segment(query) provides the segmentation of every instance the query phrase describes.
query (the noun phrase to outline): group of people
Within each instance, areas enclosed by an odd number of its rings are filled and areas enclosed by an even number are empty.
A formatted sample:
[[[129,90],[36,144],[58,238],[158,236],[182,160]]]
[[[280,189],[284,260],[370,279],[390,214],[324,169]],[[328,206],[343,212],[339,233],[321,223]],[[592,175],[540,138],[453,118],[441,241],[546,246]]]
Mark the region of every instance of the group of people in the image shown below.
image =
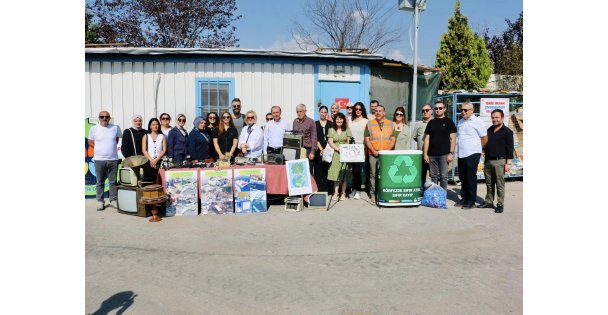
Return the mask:
[[[257,125],[257,113],[253,109],[241,114],[241,100],[235,97],[232,101],[232,112],[226,110],[220,115],[212,111],[204,117],[195,117],[193,127],[189,133],[185,128],[187,117],[183,114],[177,115],[177,126],[171,127],[171,115],[163,113],[157,118],[151,118],[146,129],[142,128],[143,120],[141,115],[133,115],[133,126],[121,132],[118,126],[110,124],[110,113],[102,110],[99,115],[99,124],[92,127],[89,136],[89,145],[95,147],[94,156],[97,180],[96,190],[99,210],[104,210],[103,187],[107,177],[110,183],[110,206],[116,207],[117,190],[115,185],[118,162],[116,144],[122,136],[121,152],[125,158],[136,155],[144,155],[149,161],[143,167],[145,180],[155,181],[162,157],[166,156],[175,163],[224,160],[233,162],[237,155],[249,158],[257,158],[264,154],[281,153],[285,132],[293,132],[303,136],[302,146],[306,151],[311,173],[314,177],[319,190],[333,193],[332,200],[360,199],[362,190],[365,186],[372,202],[376,202],[376,184],[379,150],[410,150],[413,140],[424,157],[422,176],[422,184],[426,181],[427,169],[432,181],[447,190],[448,165],[453,159],[457,135],[459,155],[459,174],[462,184],[460,205],[466,209],[473,208],[476,195],[476,171],[482,151],[485,147],[486,179],[488,193],[483,204],[477,207],[493,207],[494,193],[498,195],[497,212],[502,212],[504,201],[504,173],[510,170],[513,153],[513,133],[503,124],[504,114],[499,109],[492,112],[492,127],[486,130],[480,120],[473,113],[473,105],[469,103],[462,104],[462,118],[458,123],[458,128],[446,115],[446,106],[440,101],[435,104],[433,117],[430,104],[422,106],[422,120],[416,122],[412,129],[408,126],[405,107],[397,107],[393,114],[393,120],[386,119],[386,109],[376,100],[369,102],[372,117],[368,118],[364,104],[360,102],[349,103],[344,114],[337,103],[332,104],[329,111],[325,105],[319,107],[319,120],[315,121],[307,116],[306,104],[296,105],[297,116],[291,124],[281,117],[282,108],[274,105],[266,116],[266,125]],[[345,143],[363,144],[366,149],[366,161],[362,163],[340,163],[340,145]],[[331,162],[323,161],[322,156],[329,147],[334,151]],[[346,192],[349,186],[351,191],[347,198]]]

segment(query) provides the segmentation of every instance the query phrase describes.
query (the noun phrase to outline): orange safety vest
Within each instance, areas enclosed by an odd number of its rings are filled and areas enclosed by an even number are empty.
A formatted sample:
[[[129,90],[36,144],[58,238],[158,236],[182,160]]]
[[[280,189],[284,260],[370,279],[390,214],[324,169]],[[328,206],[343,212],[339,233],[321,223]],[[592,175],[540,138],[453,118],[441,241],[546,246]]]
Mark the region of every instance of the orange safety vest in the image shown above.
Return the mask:
[[[391,138],[394,132],[394,125],[392,121],[387,119],[383,119],[383,126],[381,129],[377,120],[373,119],[368,121],[367,127],[370,135],[369,139],[372,146],[376,151],[392,149],[390,147]],[[368,148],[368,153],[371,154],[372,152]]]

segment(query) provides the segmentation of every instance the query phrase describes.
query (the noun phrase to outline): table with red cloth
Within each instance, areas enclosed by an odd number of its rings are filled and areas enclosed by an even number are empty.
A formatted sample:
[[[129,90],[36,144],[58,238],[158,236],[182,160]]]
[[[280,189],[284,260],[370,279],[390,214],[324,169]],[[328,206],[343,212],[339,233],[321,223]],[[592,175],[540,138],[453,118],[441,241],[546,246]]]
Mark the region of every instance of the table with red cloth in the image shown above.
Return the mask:
[[[221,170],[247,168],[266,168],[266,190],[267,194],[288,195],[287,174],[285,165],[274,165],[269,164],[265,165],[236,165],[229,167],[218,168]],[[174,168],[167,171],[196,171],[197,177],[200,176],[200,170],[213,170],[216,168]],[[159,169],[159,175],[163,189],[166,194],[165,175],[165,169]],[[310,178],[312,186],[312,192],[317,192],[318,190],[316,183],[312,175],[310,175]]]

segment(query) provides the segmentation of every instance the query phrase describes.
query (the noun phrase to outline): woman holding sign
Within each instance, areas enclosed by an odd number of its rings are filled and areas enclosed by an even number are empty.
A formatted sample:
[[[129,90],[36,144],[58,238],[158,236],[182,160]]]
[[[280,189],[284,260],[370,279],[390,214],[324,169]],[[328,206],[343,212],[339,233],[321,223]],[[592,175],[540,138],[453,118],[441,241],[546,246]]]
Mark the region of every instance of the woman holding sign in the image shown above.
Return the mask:
[[[352,137],[352,133],[348,126],[344,113],[338,112],[335,118],[334,125],[329,130],[328,139],[328,143],[334,150],[333,158],[329,169],[327,179],[333,181],[334,181],[334,194],[331,200],[346,200],[346,186],[352,175],[352,171],[349,163],[340,163],[340,144],[347,144]],[[339,194],[339,188],[341,185],[341,197]]]

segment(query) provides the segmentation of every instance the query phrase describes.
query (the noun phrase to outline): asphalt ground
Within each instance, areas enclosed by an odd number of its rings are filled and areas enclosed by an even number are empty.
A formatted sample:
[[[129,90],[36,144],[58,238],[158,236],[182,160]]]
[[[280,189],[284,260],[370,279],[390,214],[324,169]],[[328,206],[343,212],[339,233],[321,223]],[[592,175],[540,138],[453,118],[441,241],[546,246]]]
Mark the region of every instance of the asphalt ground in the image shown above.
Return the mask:
[[[86,314],[115,314],[123,310],[127,314],[443,314],[502,314],[523,313],[523,181],[511,181],[506,184],[505,212],[497,215],[492,209],[463,210],[453,205],[460,186],[449,185],[448,210],[419,207],[377,208],[364,199],[340,201],[328,211],[304,209],[300,212],[285,212],[283,205],[272,205],[267,213],[168,217],[157,223],[148,222],[148,218],[121,214],[112,208],[97,212],[95,199],[85,199],[86,245],[85,308]],[[482,203],[486,185],[481,181],[478,186],[478,201]]]

